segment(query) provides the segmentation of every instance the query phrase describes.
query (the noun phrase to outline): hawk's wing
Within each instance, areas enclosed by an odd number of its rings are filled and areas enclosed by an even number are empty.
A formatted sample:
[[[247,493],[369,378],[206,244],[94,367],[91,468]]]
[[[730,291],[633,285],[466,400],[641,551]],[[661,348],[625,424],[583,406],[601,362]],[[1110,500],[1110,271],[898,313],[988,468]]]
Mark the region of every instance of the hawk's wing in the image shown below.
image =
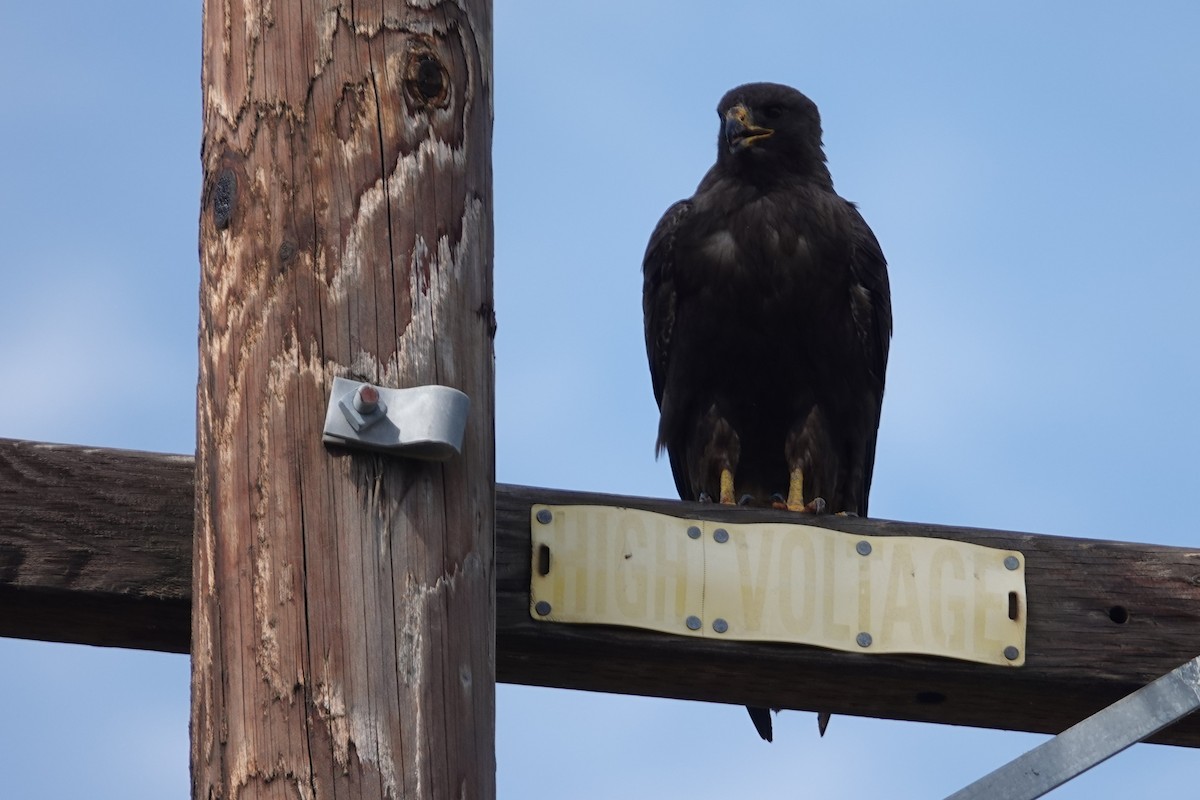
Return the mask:
[[[677,300],[675,284],[675,239],[681,223],[691,213],[692,205],[691,200],[681,200],[672,205],[660,220],[651,236],[643,262],[643,304],[646,347],[655,398],[660,408],[664,407],[664,391],[670,356]]]
[[[656,446],[657,454],[667,449],[676,486],[681,498],[693,498],[687,480],[681,452],[668,448],[662,433],[680,411],[674,406],[679,399],[667,395],[666,386],[670,362],[678,299],[676,284],[676,238],[681,225],[692,211],[692,201],[682,200],[672,205],[660,220],[650,239],[643,263],[643,304],[646,345],[654,395],[660,409],[660,423]]]
[[[853,247],[850,265],[858,297],[852,299],[852,308],[863,351],[873,403],[869,404],[876,412],[873,419],[863,421],[870,427],[864,456],[864,482],[860,515],[867,516],[867,503],[873,471],[879,418],[878,413],[881,404],[892,329],[892,317],[889,282],[885,257],[875,236],[855,206],[847,201],[853,232]]]

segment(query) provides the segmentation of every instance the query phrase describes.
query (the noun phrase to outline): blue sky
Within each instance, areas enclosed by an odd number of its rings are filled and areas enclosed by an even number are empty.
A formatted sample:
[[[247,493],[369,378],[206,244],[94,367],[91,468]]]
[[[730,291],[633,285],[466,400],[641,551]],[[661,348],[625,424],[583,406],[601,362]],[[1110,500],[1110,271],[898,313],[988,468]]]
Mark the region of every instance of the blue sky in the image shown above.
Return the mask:
[[[859,205],[889,259],[896,321],[871,507],[878,517],[1195,546],[1199,535],[1187,516],[1200,484],[1196,312],[1200,242],[1200,4],[1046,4],[675,2],[540,3],[498,0],[495,46],[497,473],[502,482],[670,497],[669,467],[652,456],[656,416],[641,339],[640,258],[651,229],[670,202],[690,194],[715,155],[716,101],[727,88],[753,79],[792,83],[818,102],[835,187]],[[0,436],[187,453],[194,451],[200,114],[200,6],[147,2],[100,4],[69,1],[50,14],[30,3],[5,10],[6,46],[0,52],[0,275]],[[822,741],[811,713],[781,714],[774,746],[762,744],[739,707],[503,686],[498,691],[498,785],[505,798],[801,796],[926,798],[943,796],[1038,743],[1039,736],[836,716]],[[187,796],[188,663],[183,657],[0,639],[0,766],[6,798],[160,798]],[[1153,797],[1193,786],[1199,757],[1189,749],[1141,745],[1054,793],[1053,798]],[[23,388],[54,380],[72,387],[58,402]]]

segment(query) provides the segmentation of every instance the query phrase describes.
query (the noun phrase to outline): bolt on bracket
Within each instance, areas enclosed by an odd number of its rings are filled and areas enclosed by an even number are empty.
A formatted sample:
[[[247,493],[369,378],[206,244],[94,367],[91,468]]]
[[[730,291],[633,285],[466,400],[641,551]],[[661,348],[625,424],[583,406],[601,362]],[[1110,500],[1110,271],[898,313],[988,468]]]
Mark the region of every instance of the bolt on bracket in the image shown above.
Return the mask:
[[[323,434],[323,442],[413,458],[442,461],[460,453],[469,409],[469,397],[461,391],[440,385],[422,386],[398,389],[376,386],[344,378],[336,377],[333,383],[327,409]]]

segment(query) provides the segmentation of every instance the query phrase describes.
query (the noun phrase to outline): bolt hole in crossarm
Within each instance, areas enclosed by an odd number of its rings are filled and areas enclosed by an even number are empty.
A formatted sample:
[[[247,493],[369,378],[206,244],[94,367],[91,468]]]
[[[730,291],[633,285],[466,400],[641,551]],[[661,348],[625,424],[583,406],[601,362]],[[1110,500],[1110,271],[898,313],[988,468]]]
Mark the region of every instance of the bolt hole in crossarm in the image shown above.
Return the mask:
[[[1124,606],[1118,605],[1113,605],[1108,611],[1109,619],[1116,624],[1124,624],[1129,621],[1130,616],[1129,611]]]

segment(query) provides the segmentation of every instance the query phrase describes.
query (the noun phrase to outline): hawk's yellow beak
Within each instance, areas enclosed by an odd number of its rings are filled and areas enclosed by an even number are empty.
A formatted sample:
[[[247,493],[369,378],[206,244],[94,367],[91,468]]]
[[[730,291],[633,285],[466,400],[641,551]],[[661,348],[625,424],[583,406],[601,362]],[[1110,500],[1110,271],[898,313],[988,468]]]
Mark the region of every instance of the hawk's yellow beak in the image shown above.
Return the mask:
[[[756,125],[750,112],[744,104],[736,104],[725,113],[724,134],[727,146],[730,150],[741,149],[773,135],[774,130]]]

